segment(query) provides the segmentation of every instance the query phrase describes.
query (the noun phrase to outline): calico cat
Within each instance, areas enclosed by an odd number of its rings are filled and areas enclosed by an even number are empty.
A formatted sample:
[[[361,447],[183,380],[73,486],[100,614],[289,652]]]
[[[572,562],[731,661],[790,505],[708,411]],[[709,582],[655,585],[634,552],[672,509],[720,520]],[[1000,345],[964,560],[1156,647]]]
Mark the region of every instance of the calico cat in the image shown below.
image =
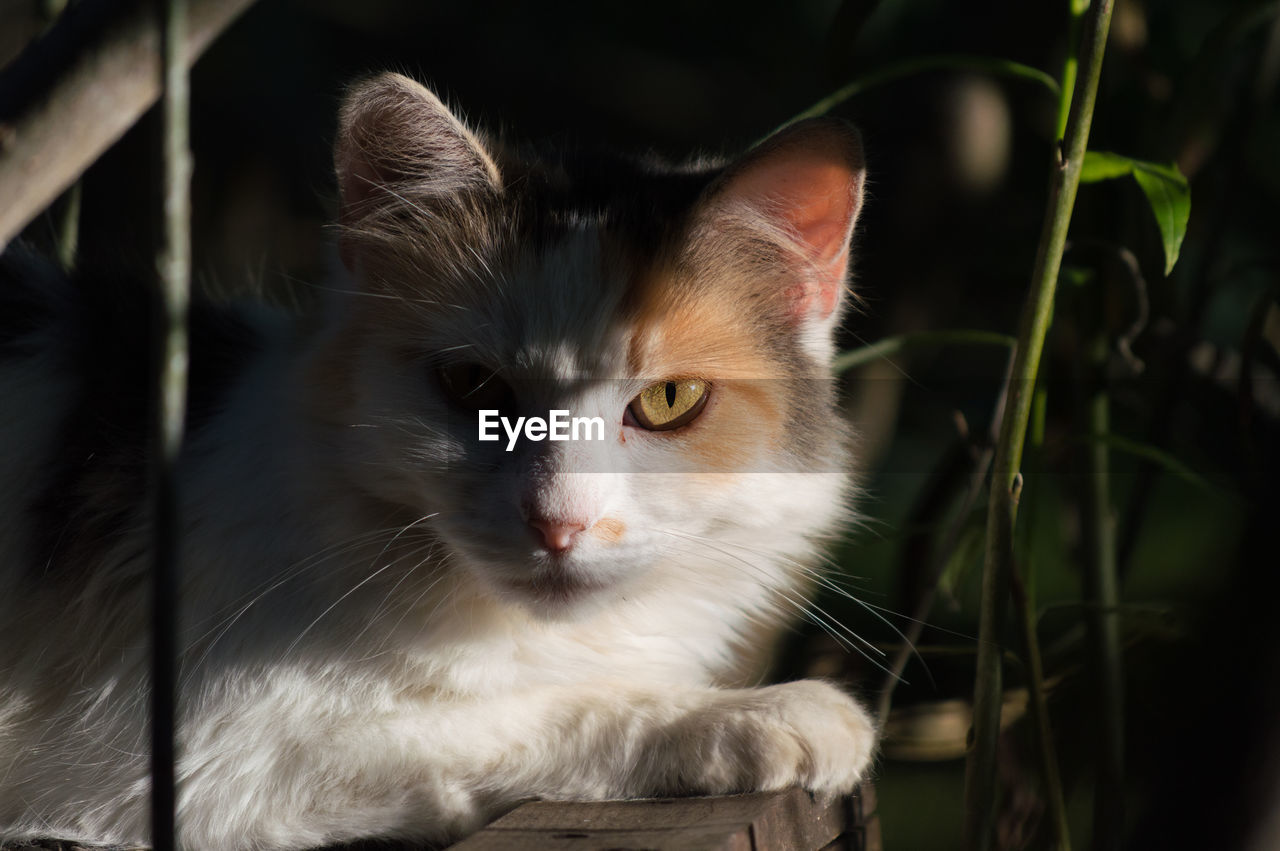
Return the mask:
[[[524,154],[474,135],[422,85],[387,74],[352,87],[342,107],[335,156],[341,204],[340,247],[351,282],[333,287],[321,316],[298,319],[259,307],[200,309],[193,316],[192,391],[181,477],[182,583],[178,783],[180,844],[187,849],[290,849],[376,836],[448,842],[523,800],[712,794],[800,785],[820,793],[848,793],[865,774],[875,746],[875,724],[854,698],[820,680],[744,689],[736,680],[758,637],[798,612],[812,586],[819,545],[849,517],[846,442],[828,375],[865,174],[857,131],[834,119],[802,122],[779,132],[732,163],[666,168],[626,161]],[[70,282],[13,249],[0,266],[0,834],[135,843],[147,840],[147,572],[145,307],[104,301],[100,281]],[[545,417],[555,410],[604,421],[603,439],[480,441],[479,416]]]

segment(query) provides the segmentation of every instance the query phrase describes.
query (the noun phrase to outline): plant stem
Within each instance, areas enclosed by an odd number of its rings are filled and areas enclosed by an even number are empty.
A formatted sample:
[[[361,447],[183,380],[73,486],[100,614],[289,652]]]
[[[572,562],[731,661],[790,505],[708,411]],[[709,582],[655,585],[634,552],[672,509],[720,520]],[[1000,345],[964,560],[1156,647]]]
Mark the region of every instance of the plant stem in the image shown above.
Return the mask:
[[[1119,617],[1116,534],[1110,496],[1109,449],[1106,440],[1092,439],[1085,445],[1082,519],[1086,564],[1084,574],[1085,602],[1090,605],[1088,624],[1096,685],[1095,699],[1100,726],[1098,744],[1098,771],[1095,789],[1093,848],[1097,851],[1119,848],[1123,833],[1123,683]],[[1099,278],[1079,294],[1079,329],[1086,346],[1079,367],[1079,408],[1086,422],[1081,424],[1088,434],[1103,436],[1109,434],[1109,401],[1104,376],[1109,347],[1103,301],[1103,281]]]
[[[1071,851],[1070,833],[1045,684],[1043,657],[1038,634],[1037,595],[1037,571],[1030,544],[1036,539],[1036,503],[1032,499],[1023,510],[1017,534],[1022,572],[1015,570],[1011,575],[1015,617],[1022,640],[1024,661],[1029,695],[1028,709],[1035,728],[1035,737],[1039,752],[1039,766],[1049,813],[1049,822],[1056,851]],[[1044,381],[1039,381],[1034,392],[1028,429],[1029,446],[1033,458],[1042,459],[1046,425],[1047,391]]]
[[[1003,689],[1001,659],[1013,558],[1013,525],[1016,513],[1015,479],[1018,475],[1037,372],[1053,304],[1059,270],[1089,134],[1113,4],[1113,0],[1094,0],[1083,23],[1080,51],[1080,77],[1075,88],[1064,140],[1057,152],[1029,295],[1022,314],[1009,397],[997,444],[989,501],[986,556],[984,563],[974,704],[973,745],[966,764],[966,840],[971,850],[992,848],[997,807],[996,760]]]
[[[1016,615],[1023,640],[1029,692],[1029,710],[1036,727],[1036,736],[1039,747],[1041,766],[1056,848],[1060,851],[1070,851],[1071,845],[1064,796],[1053,737],[1044,682],[1043,664],[1037,629],[1035,582],[1035,571],[1027,568],[1025,578],[1020,581],[1016,571],[1012,576]]]
[[[188,0],[157,0],[161,38],[162,141],[163,161],[163,245],[157,260],[162,300],[155,333],[158,358],[156,364],[157,400],[153,430],[153,520],[151,693],[151,838],[154,851],[164,851],[176,847],[175,731],[177,700],[178,595],[181,518],[179,514],[177,469],[183,436],[189,358],[187,319],[191,277],[190,208],[191,156],[189,147]]]
[[[62,206],[58,216],[56,252],[59,264],[64,271],[69,271],[74,267],[79,244],[79,226],[82,203],[82,182],[77,181],[64,193]]]
[[[1061,81],[1061,92],[1056,132],[1059,139],[1065,138],[1066,127],[1069,117],[1071,104],[1078,71],[1078,62],[1077,44],[1079,40],[1082,18],[1089,6],[1090,0],[1069,0],[1069,21],[1065,55]]]

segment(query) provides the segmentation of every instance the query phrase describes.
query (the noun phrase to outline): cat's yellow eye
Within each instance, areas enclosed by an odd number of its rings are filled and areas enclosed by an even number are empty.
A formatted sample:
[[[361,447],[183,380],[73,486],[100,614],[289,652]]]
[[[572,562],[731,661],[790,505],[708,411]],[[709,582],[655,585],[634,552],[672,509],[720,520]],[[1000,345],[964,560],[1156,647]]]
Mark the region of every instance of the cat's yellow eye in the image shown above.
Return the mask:
[[[676,429],[691,422],[699,416],[706,404],[709,390],[708,382],[697,379],[681,379],[657,382],[645,388],[631,403],[629,407],[632,415],[638,424],[645,429],[658,431]]]
[[[514,392],[509,384],[499,377],[493,369],[476,363],[462,363],[443,366],[438,371],[440,385],[447,398],[457,406],[466,410],[496,409],[501,410],[510,410],[514,402]]]

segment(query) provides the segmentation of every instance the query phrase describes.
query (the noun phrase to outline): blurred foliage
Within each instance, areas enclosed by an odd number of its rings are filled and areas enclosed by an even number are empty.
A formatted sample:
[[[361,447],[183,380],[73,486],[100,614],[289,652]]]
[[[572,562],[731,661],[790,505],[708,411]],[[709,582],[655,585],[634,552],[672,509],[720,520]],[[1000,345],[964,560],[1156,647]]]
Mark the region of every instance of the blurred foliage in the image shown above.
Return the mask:
[[[202,60],[192,77],[196,270],[204,289],[307,300],[337,262],[326,227],[336,211],[329,153],[341,88],[356,76],[392,67],[430,83],[480,126],[526,139],[573,139],[678,157],[739,149],[854,81],[870,81],[831,109],[862,128],[870,164],[869,191],[856,254],[858,302],[841,335],[844,349],[894,338],[846,373],[848,413],[859,426],[864,520],[834,554],[839,578],[861,602],[838,597],[821,604],[879,647],[892,649],[940,564],[943,583],[894,699],[895,719],[932,718],[944,753],[971,696],[984,499],[963,506],[964,476],[986,439],[1008,352],[998,341],[1013,333],[1033,264],[1057,119],[1056,97],[1024,67],[1058,78],[1067,52],[1067,1],[950,3],[939,0],[800,0],[786,4],[697,0],[421,3],[410,0],[261,0]],[[1107,180],[1080,188],[1059,302],[1042,369],[1043,437],[1025,455],[1017,556],[1034,583],[1053,722],[1077,845],[1088,845],[1096,730],[1082,620],[1082,451],[1099,439],[1111,448],[1111,500],[1116,509],[1125,649],[1128,835],[1131,848],[1239,847],[1266,801],[1276,802],[1280,731],[1276,453],[1280,446],[1280,113],[1276,82],[1280,59],[1279,3],[1250,0],[1121,0],[1115,13],[1089,147],[1156,163],[1166,184],[1183,175],[1193,200],[1177,265],[1170,263],[1171,230],[1128,180]],[[891,734],[876,773],[886,849],[959,847],[962,761],[905,761]],[[87,260],[149,252],[146,186],[154,161],[143,122],[85,176],[80,255]],[[1001,748],[1005,847],[1046,847],[1044,807],[1029,728],[1018,709],[1020,643],[1010,634],[1008,727]],[[1105,374],[1112,433],[1094,436],[1079,416],[1077,367],[1096,328],[1082,328],[1068,302],[1083,288],[1097,288],[1111,353]],[[872,660],[831,650],[819,629],[799,628],[783,671],[845,674],[873,701],[885,676]],[[50,215],[27,235],[46,240],[57,220]],[[1126,159],[1123,174],[1151,171]]]

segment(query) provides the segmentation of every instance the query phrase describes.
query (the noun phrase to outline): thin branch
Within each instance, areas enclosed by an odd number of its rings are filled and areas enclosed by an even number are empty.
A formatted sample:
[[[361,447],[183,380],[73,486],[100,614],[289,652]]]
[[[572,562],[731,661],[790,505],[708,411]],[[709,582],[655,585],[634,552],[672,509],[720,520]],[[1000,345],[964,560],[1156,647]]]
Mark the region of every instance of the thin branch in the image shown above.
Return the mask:
[[[1021,580],[1016,570],[1011,575],[1015,617],[1022,636],[1029,698],[1028,707],[1036,732],[1040,763],[1050,817],[1057,851],[1069,851],[1071,846],[1064,794],[1050,719],[1044,674],[1043,655],[1038,636],[1036,611],[1035,574],[1028,562],[1025,581]]]
[[[1067,42],[1061,81],[1061,93],[1059,97],[1059,108],[1056,127],[1056,132],[1059,139],[1065,138],[1066,127],[1069,119],[1073,93],[1077,77],[1079,58],[1076,48],[1079,38],[1082,19],[1089,6],[1089,0],[1069,0],[1068,16],[1069,20]]]
[[[997,443],[989,502],[986,557],[984,563],[974,704],[973,746],[966,764],[966,836],[969,849],[988,849],[993,845],[997,807],[996,764],[1003,686],[1001,655],[1010,590],[1016,497],[1015,491],[1035,383],[1051,312],[1059,270],[1089,134],[1113,4],[1112,0],[1094,0],[1082,26],[1080,71],[1064,139],[1053,170],[1047,206],[1028,298],[1024,307],[1008,403]]]
[[[57,258],[62,269],[68,271],[74,268],[79,247],[79,227],[81,214],[83,183],[78,181],[65,193],[58,218],[56,245]]]
[[[1010,575],[1015,617],[1023,646],[1023,663],[1029,698],[1028,710],[1035,729],[1040,769],[1056,851],[1070,851],[1071,843],[1063,787],[1048,705],[1048,692],[1050,685],[1045,678],[1044,654],[1039,641],[1037,609],[1037,583],[1038,573],[1030,544],[1035,538],[1037,513],[1035,501],[1031,501],[1023,510],[1018,535],[1022,571],[1013,570]],[[1044,381],[1039,381],[1033,395],[1028,433],[1031,451],[1041,458],[1044,449],[1048,393]]]
[[[1105,440],[1092,440],[1083,447],[1082,520],[1085,555],[1085,601],[1093,605],[1088,618],[1096,690],[1095,697],[1100,723],[1092,847],[1098,851],[1121,848],[1123,821],[1123,684],[1119,613],[1116,535],[1110,492],[1109,447]],[[1099,277],[1077,294],[1080,337],[1086,341],[1078,367],[1077,389],[1082,431],[1094,435],[1109,435],[1109,402],[1105,380],[1109,351],[1102,281]]]
[[[160,33],[153,3],[139,3],[117,20],[92,33],[91,41],[76,52],[68,65],[60,65],[48,83],[30,71],[31,62],[17,63],[0,80],[0,93],[22,89],[22,98],[0,99],[0,215],[0,251],[42,211],[73,184],[86,169],[157,101],[161,92]],[[188,68],[218,34],[226,28],[253,0],[192,0],[184,46],[184,60]],[[29,49],[37,57],[47,40],[61,44],[60,31],[79,29],[78,10],[73,10],[44,38]],[[28,78],[45,87],[35,92],[25,90]],[[21,72],[23,81],[11,79]]]

